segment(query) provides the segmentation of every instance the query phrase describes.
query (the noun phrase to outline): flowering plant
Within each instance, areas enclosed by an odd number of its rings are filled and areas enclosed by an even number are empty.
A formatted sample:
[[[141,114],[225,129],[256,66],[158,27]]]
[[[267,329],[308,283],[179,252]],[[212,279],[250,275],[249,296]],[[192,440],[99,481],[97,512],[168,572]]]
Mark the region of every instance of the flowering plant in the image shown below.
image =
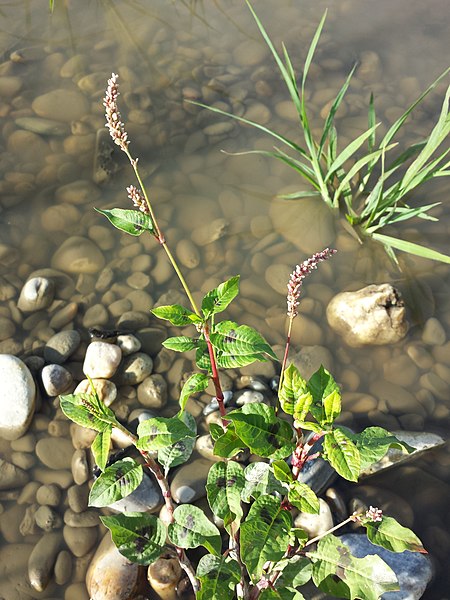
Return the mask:
[[[232,277],[206,294],[198,307],[161,231],[138,171],[137,161],[129,152],[129,142],[117,104],[117,76],[112,74],[104,101],[108,129],[113,139],[130,160],[141,189],[131,186],[127,190],[135,209],[99,210],[115,227],[135,237],[149,231],[164,249],[184,288],[190,307],[173,304],[153,308],[152,313],[178,327],[194,325],[198,335],[169,337],[162,345],[177,352],[195,350],[195,361],[200,371],[191,375],[180,389],[179,410],[172,418],[154,417],[140,422],[136,435],[127,429],[101,401],[92,383],[90,393],[60,396],[61,410],[72,420],[97,432],[91,449],[101,473],[91,488],[89,506],[104,507],[126,497],[140,485],[146,468],[154,475],[162,494],[167,517],[166,522],[152,513],[125,513],[101,517],[119,551],[131,561],[150,566],[164,553],[177,558],[198,600],[270,600],[279,599],[302,600],[302,587],[311,580],[322,590],[348,598],[375,600],[386,592],[399,589],[395,574],[377,555],[357,559],[333,532],[351,521],[364,527],[371,542],[393,551],[411,550],[426,552],[415,534],[375,508],[354,514],[325,533],[311,539],[305,530],[295,525],[293,516],[299,511],[318,515],[320,506],[318,495],[303,479],[305,466],[321,457],[343,478],[356,482],[362,469],[381,459],[391,446],[411,450],[383,428],[370,427],[357,434],[335,423],[341,412],[341,391],[331,375],[323,366],[306,381],[294,364],[287,365],[292,324],[297,315],[303,280],[319,263],[332,257],[336,250],[327,248],[296,266],[287,285],[287,311],[289,329],[275,402],[250,403],[227,411],[219,375],[220,368],[238,368],[258,361],[279,360],[270,345],[254,328],[227,320],[216,320],[239,293],[239,276]],[[191,456],[197,431],[195,419],[185,409],[191,395],[205,390],[211,378],[220,418],[209,426],[217,462],[210,468],[205,489],[209,506],[222,532],[197,505],[185,504],[174,506],[167,477],[170,469],[186,462]],[[119,429],[141,454],[142,461],[128,457],[108,465],[112,430]],[[190,551],[200,546],[205,553],[195,565]],[[242,457],[254,455],[250,463]]]

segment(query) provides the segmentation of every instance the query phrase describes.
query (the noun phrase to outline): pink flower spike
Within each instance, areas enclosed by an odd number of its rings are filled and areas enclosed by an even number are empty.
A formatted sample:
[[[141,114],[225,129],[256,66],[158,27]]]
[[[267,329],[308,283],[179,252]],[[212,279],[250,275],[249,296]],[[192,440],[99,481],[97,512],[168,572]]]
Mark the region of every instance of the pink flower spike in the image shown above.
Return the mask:
[[[108,84],[103,103],[106,110],[105,114],[106,120],[106,126],[109,130],[111,136],[115,143],[125,152],[127,152],[129,142],[127,133],[125,130],[117,104],[117,99],[119,94],[117,82],[118,75],[112,73],[112,77],[108,80]]]
[[[296,266],[293,272],[291,273],[289,281],[287,285],[288,290],[287,299],[287,305],[288,309],[287,314],[290,319],[292,319],[296,317],[298,313],[297,308],[299,304],[299,299],[303,280],[312,270],[317,268],[318,263],[326,260],[338,251],[334,249],[326,248],[320,252],[314,254],[308,259],[301,264]]]
[[[134,206],[142,212],[146,214],[150,213],[147,203],[142,193],[139,189],[132,185],[131,185],[125,189],[127,189],[129,199],[132,200]]]

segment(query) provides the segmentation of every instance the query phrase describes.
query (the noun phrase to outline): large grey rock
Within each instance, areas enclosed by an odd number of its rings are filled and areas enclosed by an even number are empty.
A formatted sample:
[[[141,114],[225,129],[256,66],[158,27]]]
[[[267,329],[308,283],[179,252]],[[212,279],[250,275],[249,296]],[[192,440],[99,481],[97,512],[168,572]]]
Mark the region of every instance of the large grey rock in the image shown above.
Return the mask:
[[[329,325],[338,333],[343,336],[346,343],[351,346],[356,347],[367,345],[379,345],[395,343],[402,339],[407,334],[408,324],[406,320],[404,303],[401,298],[399,292],[389,284],[380,285],[371,285],[353,292],[344,292],[336,295],[329,303],[326,312]]]
[[[27,366],[18,358],[12,355],[6,354],[0,354],[0,437],[10,440],[15,440],[22,436],[27,430],[33,416],[35,407],[36,391],[36,387],[32,376]]]
[[[371,543],[364,534],[346,534],[339,537],[350,549],[352,554],[358,558],[362,558],[367,555],[377,555],[390,566],[396,575],[400,586],[400,590],[395,592],[389,592],[382,595],[382,600],[417,600],[421,598],[433,574],[431,560],[425,555],[420,553],[405,551],[401,553],[392,552]]]
[[[55,292],[55,286],[53,280],[42,277],[35,277],[28,280],[24,285],[21,291],[18,302],[18,308],[24,312],[31,312],[40,310],[48,307],[52,303]]]
[[[62,364],[75,352],[79,345],[81,340],[80,334],[75,330],[65,330],[57,333],[48,340],[44,348],[44,357],[47,363],[51,363]]]
[[[79,274],[81,273],[94,274],[100,271],[104,267],[105,259],[102,253],[96,244],[87,238],[79,236],[72,236],[64,241],[52,257],[51,265],[53,269],[59,269],[65,272]]]

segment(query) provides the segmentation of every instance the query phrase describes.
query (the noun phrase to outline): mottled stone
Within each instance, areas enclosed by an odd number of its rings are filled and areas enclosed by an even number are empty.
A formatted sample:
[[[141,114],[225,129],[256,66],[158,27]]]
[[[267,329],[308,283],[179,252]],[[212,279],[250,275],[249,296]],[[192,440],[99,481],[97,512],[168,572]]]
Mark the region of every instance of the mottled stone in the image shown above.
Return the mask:
[[[117,381],[122,385],[134,385],[142,382],[151,374],[153,367],[153,359],[145,353],[139,352],[124,358],[116,374]]]
[[[17,304],[19,309],[24,312],[33,312],[47,308],[53,301],[55,290],[54,284],[52,280],[42,277],[36,277],[28,280],[22,288]]]
[[[120,363],[122,356],[122,352],[118,346],[104,342],[98,341],[93,341],[88,347],[86,353],[83,368],[84,373],[92,378],[109,378],[114,375]]]
[[[96,392],[100,399],[106,406],[110,406],[114,402],[117,397],[117,387],[113,382],[106,379],[95,378],[91,380],[94,386]],[[88,379],[83,379],[74,390],[74,394],[81,393],[91,393],[91,385]]]
[[[27,366],[17,357],[7,354],[2,354],[0,357],[0,437],[10,440],[15,440],[22,436],[27,430],[33,416],[35,407],[36,391],[36,387],[32,376]]]
[[[153,374],[143,380],[139,385],[137,389],[137,396],[140,403],[144,406],[148,408],[158,409],[163,407],[167,401],[167,384],[164,378],[159,374]]]
[[[41,373],[42,383],[46,393],[50,396],[56,396],[65,392],[66,392],[71,385],[73,380],[71,373],[61,365],[55,364],[45,365]]]
[[[75,330],[66,330],[57,333],[48,340],[44,348],[44,357],[47,363],[63,364],[77,349],[81,341],[80,334]]]
[[[329,303],[326,312],[328,322],[332,328],[342,336],[348,345],[356,347],[367,345],[376,345],[396,343],[406,335],[408,328],[408,324],[406,320],[404,304],[398,291],[388,284],[371,285],[354,292],[344,292],[336,295]]]

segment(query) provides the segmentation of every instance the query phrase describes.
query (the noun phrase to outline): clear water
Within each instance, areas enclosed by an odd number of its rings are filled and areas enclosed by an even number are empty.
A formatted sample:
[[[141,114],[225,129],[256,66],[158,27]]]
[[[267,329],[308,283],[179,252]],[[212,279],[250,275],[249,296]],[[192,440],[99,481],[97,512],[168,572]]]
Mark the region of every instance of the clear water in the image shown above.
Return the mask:
[[[325,228],[312,203],[290,205],[289,220],[274,231],[273,222],[283,209],[273,196],[302,187],[294,172],[272,160],[254,156],[236,157],[220,152],[272,147],[272,142],[261,132],[231,124],[219,116],[185,104],[182,97],[194,97],[240,114],[254,114],[282,134],[298,135],[286,102],[288,95],[243,1],[93,1],[84,3],[56,0],[52,17],[45,2],[1,2],[0,7],[0,45],[5,62],[15,51],[12,74],[23,82],[19,93],[1,99],[0,184],[0,242],[19,250],[21,259],[11,267],[4,263],[1,273],[19,286],[31,271],[50,266],[52,255],[68,235],[92,235],[92,226],[105,225],[88,199],[49,226],[50,208],[57,205],[55,191],[63,184],[94,177],[95,132],[103,126],[101,99],[105,82],[112,71],[120,73],[124,117],[132,141],[131,149],[138,157],[170,245],[199,235],[197,230],[212,220],[225,218],[228,228],[218,240],[200,248],[199,265],[187,271],[187,279],[196,293],[203,292],[228,276],[241,272],[242,296],[231,316],[259,328],[271,343],[282,343],[284,297],[276,288],[271,264],[288,271],[319,243]],[[337,222],[337,257],[317,271],[305,287],[304,319],[294,336],[294,348],[319,342],[334,354],[334,375],[350,392],[365,393],[385,377],[423,399],[423,377],[433,371],[444,378],[444,388],[422,401],[396,411],[379,409],[387,427],[447,432],[450,421],[447,370],[450,363],[450,347],[426,347],[433,359],[432,368],[418,369],[406,384],[403,369],[395,370],[411,343],[420,343],[424,321],[434,315],[448,332],[450,326],[449,267],[406,257],[400,274],[377,247],[360,247]],[[308,84],[312,122],[318,128],[322,108],[337,91],[355,61],[361,62],[343,115],[337,120],[339,134],[348,141],[365,127],[368,98],[372,90],[383,130],[448,66],[449,21],[447,0],[380,2],[348,0],[321,2],[259,0],[255,5],[275,44],[285,42],[296,65],[303,64],[307,46],[325,8],[329,8],[327,21]],[[448,449],[443,449],[411,465],[392,471],[369,482],[404,498],[414,511],[414,528],[436,560],[436,577],[425,598],[444,598],[450,583],[446,566],[450,550],[448,507],[450,497]],[[349,349],[327,326],[324,309],[333,293],[387,281],[397,285],[407,299],[411,328],[405,340],[391,347]],[[89,109],[71,129],[84,135],[83,143],[54,136],[44,138],[44,164],[37,170],[35,157],[12,152],[10,139],[20,117],[30,116],[33,98],[56,88],[78,89],[77,83],[89,101]],[[411,222],[398,231],[404,237],[448,253],[449,214],[446,202],[450,182],[443,180],[416,194],[417,201],[444,202],[435,212],[439,223]],[[112,158],[115,176],[106,175],[95,204],[102,207],[127,206],[125,186],[133,182],[131,169],[117,150]],[[430,130],[441,106],[443,91],[442,85],[417,111],[398,142],[417,141]],[[132,241],[110,231],[113,242],[105,252],[108,261],[123,260]],[[15,336],[18,354],[40,345],[27,328],[18,327]],[[155,300],[177,281],[169,275],[163,284],[153,280],[147,290]],[[82,67],[71,77],[62,77],[61,69],[67,60],[80,54]],[[130,273],[118,270],[112,300],[120,297],[120,286]],[[352,425],[362,427],[372,423],[366,412],[354,414]],[[152,270],[158,261],[156,244],[141,242],[152,258]],[[77,297],[82,306],[101,301]],[[207,128],[224,122],[222,134]],[[78,79],[95,72],[94,82]]]

